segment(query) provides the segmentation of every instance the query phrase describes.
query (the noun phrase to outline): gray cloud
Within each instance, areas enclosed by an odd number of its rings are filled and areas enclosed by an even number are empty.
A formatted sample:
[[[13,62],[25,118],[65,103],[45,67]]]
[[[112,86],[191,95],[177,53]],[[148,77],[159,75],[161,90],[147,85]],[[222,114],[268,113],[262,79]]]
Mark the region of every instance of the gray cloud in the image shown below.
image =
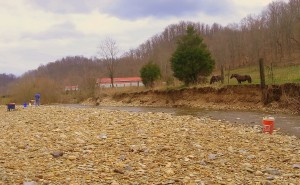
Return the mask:
[[[149,16],[162,18],[171,16],[178,17],[187,15],[191,16],[195,15],[200,12],[209,15],[221,15],[230,13],[231,8],[229,0],[222,0],[224,1],[216,0],[209,0],[211,1],[203,0],[153,0],[149,1],[133,0],[128,0],[126,1],[122,0],[118,0],[117,2],[103,11],[108,11],[109,13],[119,17],[131,19],[135,19],[141,17],[147,17]]]
[[[100,2],[96,0],[88,0],[90,1],[82,0],[27,0],[29,3],[36,7],[41,8],[44,10],[51,12],[63,14],[70,13],[87,13],[91,11],[95,6],[100,5]]]
[[[48,30],[47,31],[34,34],[32,33],[26,33],[22,35],[23,40],[24,39],[28,39],[28,38],[36,40],[44,40],[57,39],[61,39],[76,38],[85,36],[80,32],[78,30],[77,32],[75,27],[72,23],[68,22],[65,22],[65,23],[57,25],[55,25]]]
[[[230,0],[186,0],[146,0],[148,1],[139,0],[91,0],[88,1],[84,0],[26,0],[35,5],[47,11],[64,14],[65,13],[87,13],[93,10],[98,10],[104,13],[124,19],[136,19],[146,17],[156,17],[161,18],[173,16],[174,17],[187,16],[191,16],[195,15],[200,12],[211,16],[218,15],[226,15],[233,11],[233,3],[230,2]]]

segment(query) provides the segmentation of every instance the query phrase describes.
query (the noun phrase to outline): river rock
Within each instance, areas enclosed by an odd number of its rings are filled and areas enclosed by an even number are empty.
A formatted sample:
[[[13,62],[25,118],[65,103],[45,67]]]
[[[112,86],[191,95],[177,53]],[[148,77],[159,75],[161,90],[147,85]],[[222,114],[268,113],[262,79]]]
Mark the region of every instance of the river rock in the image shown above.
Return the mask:
[[[63,156],[64,153],[61,151],[56,151],[49,153],[55,158],[57,158]]]
[[[293,168],[298,169],[300,169],[300,164],[293,164]]]
[[[242,166],[244,168],[252,168],[254,166],[249,163],[243,163]]]
[[[72,161],[76,159],[77,159],[77,157],[73,155],[71,155],[67,157],[68,159]]]
[[[230,146],[226,149],[230,152],[233,153],[234,151],[233,147],[231,146]]]
[[[263,172],[259,171],[256,171],[255,174],[257,176],[263,176],[264,175]]]
[[[247,159],[255,159],[257,157],[254,155],[249,155],[248,154]]]
[[[274,180],[276,178],[273,176],[267,176],[266,179],[269,180]]]
[[[208,159],[213,160],[217,158],[218,154],[209,154],[208,157]]]
[[[97,136],[99,139],[107,139],[107,135],[104,133],[101,134]]]
[[[33,181],[31,182],[24,182],[23,185],[39,185],[35,182]]]
[[[281,175],[281,172],[279,170],[272,168],[268,168],[263,171],[263,172],[273,175]]]

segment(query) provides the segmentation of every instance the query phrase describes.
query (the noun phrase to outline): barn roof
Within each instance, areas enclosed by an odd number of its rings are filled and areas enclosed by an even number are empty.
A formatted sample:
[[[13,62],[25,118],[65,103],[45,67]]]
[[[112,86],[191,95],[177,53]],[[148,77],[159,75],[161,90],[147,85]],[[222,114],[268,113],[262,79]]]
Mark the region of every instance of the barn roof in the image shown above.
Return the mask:
[[[73,85],[69,86],[65,86],[65,88],[75,88],[79,86],[77,85]]]
[[[139,77],[127,77],[125,78],[113,78],[113,82],[115,83],[119,83],[134,82],[139,82],[143,80]],[[111,82],[111,78],[98,78],[97,81],[97,83],[104,84],[110,84]]]

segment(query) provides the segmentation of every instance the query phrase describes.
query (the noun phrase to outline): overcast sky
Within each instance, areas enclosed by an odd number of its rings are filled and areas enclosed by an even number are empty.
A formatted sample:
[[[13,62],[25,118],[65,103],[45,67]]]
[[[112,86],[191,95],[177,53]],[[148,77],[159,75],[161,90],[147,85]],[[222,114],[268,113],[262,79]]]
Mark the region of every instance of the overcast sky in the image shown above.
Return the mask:
[[[100,42],[109,37],[115,40],[122,52],[137,48],[142,43],[156,34],[161,33],[169,24],[176,24],[180,21],[190,21],[211,24],[215,22],[225,26],[231,23],[239,23],[241,19],[250,14],[259,14],[273,0],[0,0],[0,73],[12,73],[16,75],[20,75],[29,70],[35,69],[40,66],[67,56],[81,55],[89,58],[97,55],[97,48]]]

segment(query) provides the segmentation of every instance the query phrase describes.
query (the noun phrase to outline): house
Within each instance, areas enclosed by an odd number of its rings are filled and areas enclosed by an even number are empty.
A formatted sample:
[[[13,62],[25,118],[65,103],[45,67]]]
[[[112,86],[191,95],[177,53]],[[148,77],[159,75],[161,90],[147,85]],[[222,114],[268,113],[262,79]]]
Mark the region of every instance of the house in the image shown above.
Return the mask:
[[[78,85],[74,86],[65,86],[65,91],[78,91],[79,90]]]
[[[142,84],[142,79],[139,77],[127,77],[125,78],[113,78],[113,81],[114,87],[126,87],[135,86],[139,87],[140,86],[144,86],[143,82]],[[96,81],[97,87],[107,88],[112,87],[111,80],[111,78],[98,78]]]

